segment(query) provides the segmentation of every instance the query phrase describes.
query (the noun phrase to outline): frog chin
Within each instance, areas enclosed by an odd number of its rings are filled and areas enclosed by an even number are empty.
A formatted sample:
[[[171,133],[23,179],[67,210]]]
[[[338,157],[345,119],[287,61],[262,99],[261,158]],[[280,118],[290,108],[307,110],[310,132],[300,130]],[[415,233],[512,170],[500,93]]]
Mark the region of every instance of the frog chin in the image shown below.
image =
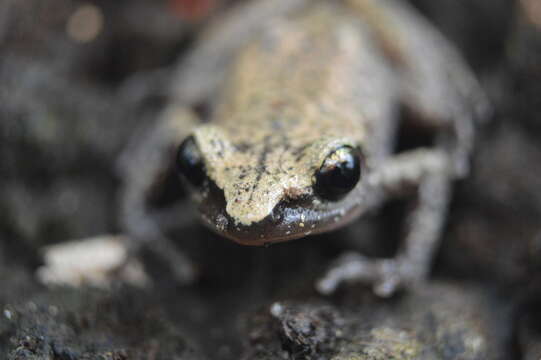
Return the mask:
[[[299,221],[286,221],[291,220],[291,211],[287,211],[289,214],[286,219],[279,215],[283,206],[280,203],[271,214],[259,221],[253,222],[249,225],[244,225],[233,220],[222,207],[222,209],[214,208],[214,212],[201,211],[201,216],[205,225],[222,236],[242,245],[259,246],[301,238],[316,232],[313,225],[312,230],[300,220],[301,214],[296,214]]]
[[[292,200],[281,201],[273,208],[272,212],[261,220],[244,225],[234,220],[226,211],[226,202],[222,191],[213,184],[200,203],[199,209],[203,223],[212,230],[220,235],[243,245],[259,246],[301,238],[310,235],[329,231],[350,221],[354,218],[354,214],[337,210],[331,207],[322,207],[317,205],[313,198],[308,196]]]

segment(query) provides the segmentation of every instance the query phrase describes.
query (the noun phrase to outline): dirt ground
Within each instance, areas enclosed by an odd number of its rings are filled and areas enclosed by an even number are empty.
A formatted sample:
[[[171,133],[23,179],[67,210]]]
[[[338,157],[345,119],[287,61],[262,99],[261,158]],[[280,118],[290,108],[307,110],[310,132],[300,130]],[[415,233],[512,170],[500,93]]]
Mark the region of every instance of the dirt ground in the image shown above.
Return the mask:
[[[150,281],[145,288],[118,281],[103,289],[96,286],[45,286],[35,274],[44,263],[43,249],[49,245],[120,232],[118,196],[122,181],[117,172],[117,158],[138,129],[155,121],[166,103],[173,73],[198,35],[239,0],[37,1],[0,0],[0,359],[144,359],[506,359],[537,360],[541,358],[541,74],[541,7],[538,0],[414,0],[414,4],[455,44],[478,75],[495,108],[492,119],[480,127],[470,177],[457,183],[442,244],[434,263],[434,272],[426,287],[385,300],[375,297],[367,286],[347,285],[331,296],[319,296],[312,284],[343,249],[359,248],[371,255],[389,255],[394,246],[389,226],[399,220],[404,204],[392,203],[379,214],[340,231],[264,248],[241,247],[219,237],[195,222],[170,234],[196,265],[199,278],[190,285],[177,285],[169,271],[151,253],[140,256]],[[360,245],[345,240],[353,235],[368,240]]]

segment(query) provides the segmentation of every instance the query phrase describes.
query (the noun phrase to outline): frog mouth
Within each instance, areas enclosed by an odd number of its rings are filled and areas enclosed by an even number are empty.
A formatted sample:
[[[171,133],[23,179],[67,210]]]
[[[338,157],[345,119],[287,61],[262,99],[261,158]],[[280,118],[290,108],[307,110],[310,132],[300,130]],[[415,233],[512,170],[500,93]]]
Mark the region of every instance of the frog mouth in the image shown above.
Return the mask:
[[[211,183],[199,205],[199,209],[202,222],[209,228],[220,235],[240,244],[244,245],[259,246],[301,238],[310,235],[329,231],[351,221],[351,216],[338,213],[334,210],[318,209],[310,195],[293,200],[283,200],[278,203],[270,214],[261,220],[248,225],[237,223],[226,211],[226,201],[222,190],[218,188],[215,184]]]

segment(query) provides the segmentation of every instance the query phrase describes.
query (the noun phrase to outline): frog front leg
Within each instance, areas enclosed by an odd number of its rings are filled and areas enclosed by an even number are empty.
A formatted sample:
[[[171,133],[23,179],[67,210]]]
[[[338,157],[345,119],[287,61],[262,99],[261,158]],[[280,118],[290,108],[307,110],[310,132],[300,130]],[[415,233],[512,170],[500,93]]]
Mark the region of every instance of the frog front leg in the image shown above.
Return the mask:
[[[196,211],[189,211],[192,202],[184,202],[179,206],[182,216],[170,216],[173,210],[161,215],[150,211],[147,202],[149,193],[155,186],[156,180],[163,176],[164,170],[171,167],[174,152],[178,146],[194,127],[197,120],[185,107],[204,104],[213,109],[217,91],[221,86],[230,63],[241,46],[270,19],[300,8],[306,4],[309,0],[255,0],[235,7],[223,15],[198,38],[194,47],[181,61],[169,92],[174,103],[168,106],[156,127],[135,138],[135,142],[124,154],[120,163],[120,174],[124,184],[120,198],[122,226],[132,239],[133,253],[144,247],[153,252],[170,267],[179,283],[189,282],[194,276],[192,263],[177,249],[165,235],[163,225],[181,226],[178,221],[188,219]]]
[[[157,186],[174,164],[174,155],[178,146],[198,121],[195,115],[182,106],[174,105],[169,105],[158,122],[135,136],[122,155],[119,161],[119,174],[123,182],[119,198],[120,206],[120,220],[122,229],[130,237],[130,256],[136,256],[144,248],[150,251],[167,264],[178,282],[182,284],[191,282],[195,276],[193,264],[184,254],[173,245],[171,241],[164,233],[165,229],[162,228],[148,205],[148,199],[153,189]],[[180,221],[191,220],[189,211],[184,211],[176,216],[176,227],[181,227]],[[189,206],[191,202],[183,201],[182,206]]]
[[[452,163],[450,156],[444,151],[433,149],[420,149],[406,152],[391,158],[382,164],[380,168],[369,176],[365,191],[380,194],[382,200],[402,194],[406,188],[416,187],[417,197],[414,209],[408,214],[406,234],[403,244],[393,259],[369,259],[357,253],[348,253],[339,258],[316,286],[321,293],[327,294],[333,292],[342,281],[362,281],[374,284],[374,292],[381,296],[391,296],[399,287],[411,287],[425,280],[429,270],[432,256],[438,245],[447,210],[451,189],[452,175],[450,171]]]
[[[392,158],[372,175],[372,191],[381,191],[383,198],[388,197],[398,190],[403,190],[405,184],[415,184],[417,191],[417,204],[406,220],[406,237],[395,258],[391,259],[370,260],[357,254],[347,254],[340,259],[316,285],[321,293],[330,293],[344,280],[361,280],[374,283],[375,292],[383,296],[390,296],[398,287],[416,285],[426,279],[433,254],[438,245],[448,206],[452,180],[466,175],[468,171],[469,155],[472,149],[474,133],[474,120],[486,117],[490,108],[482,90],[462,59],[449,43],[419,15],[409,8],[405,2],[392,0],[346,0],[348,4],[371,29],[374,38],[396,70],[402,102],[414,119],[435,129],[435,148],[411,151]]]

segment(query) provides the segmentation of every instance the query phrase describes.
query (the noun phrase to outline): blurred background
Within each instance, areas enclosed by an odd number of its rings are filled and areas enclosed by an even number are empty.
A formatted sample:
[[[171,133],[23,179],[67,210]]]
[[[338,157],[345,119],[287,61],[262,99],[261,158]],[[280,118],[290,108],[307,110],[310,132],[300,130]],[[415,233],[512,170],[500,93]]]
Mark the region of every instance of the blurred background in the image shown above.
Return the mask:
[[[267,248],[244,248],[220,238],[194,223],[171,235],[197,266],[198,280],[189,285],[178,285],[156,257],[143,257],[144,277],[138,267],[138,281],[51,284],[38,275],[46,262],[44,255],[49,245],[120,234],[118,198],[122,181],[117,172],[118,158],[139,128],[154,123],[167,103],[173,75],[199,34],[231,8],[249,0],[47,0],[0,0],[0,310],[0,359],[387,359],[392,355],[399,359],[541,359],[541,2],[537,0],[416,0],[412,3],[455,44],[478,75],[496,110],[492,119],[480,128],[470,178],[458,183],[442,245],[435,263],[433,284],[418,294],[403,294],[387,302],[374,298],[366,287],[347,287],[331,297],[320,297],[313,289],[313,282],[340,251],[355,246],[372,255],[386,255],[392,245],[370,243],[358,245],[339,240],[355,234],[367,238],[389,237],[387,224],[396,220],[403,210],[401,204],[392,204],[378,218],[362,220],[358,227]]]

